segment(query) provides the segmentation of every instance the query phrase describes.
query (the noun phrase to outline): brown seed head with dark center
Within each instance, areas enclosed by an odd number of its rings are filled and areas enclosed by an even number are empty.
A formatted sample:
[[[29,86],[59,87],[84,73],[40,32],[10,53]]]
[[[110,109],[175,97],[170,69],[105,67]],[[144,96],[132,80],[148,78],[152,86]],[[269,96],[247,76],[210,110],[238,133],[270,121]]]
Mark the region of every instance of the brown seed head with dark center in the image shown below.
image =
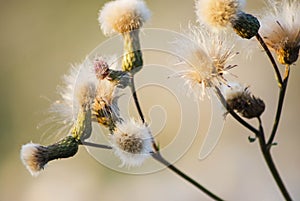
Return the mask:
[[[264,112],[265,108],[265,104],[264,104],[263,100],[252,95],[250,93],[247,89],[247,88],[242,92],[238,93],[230,98],[226,100],[227,102],[228,107],[234,110],[235,110],[244,117],[250,119],[256,117],[260,117],[260,115]]]

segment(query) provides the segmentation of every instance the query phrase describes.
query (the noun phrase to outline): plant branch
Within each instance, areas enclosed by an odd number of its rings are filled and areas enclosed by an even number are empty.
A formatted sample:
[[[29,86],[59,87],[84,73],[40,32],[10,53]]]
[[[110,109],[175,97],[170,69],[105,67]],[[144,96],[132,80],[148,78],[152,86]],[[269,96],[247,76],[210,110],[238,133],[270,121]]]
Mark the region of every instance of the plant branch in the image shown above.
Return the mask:
[[[276,182],[282,194],[285,198],[287,201],[291,201],[292,200],[284,184],[276,167],[273,160],[269,149],[265,139],[264,128],[263,130],[262,122],[260,118],[258,118],[259,124],[259,129],[257,129],[252,126],[245,121],[237,114],[230,108],[227,107],[226,101],[218,87],[215,87],[216,93],[224,107],[227,108],[228,112],[240,123],[254,133],[259,140],[260,147],[265,160],[272,174],[272,175]],[[287,80],[289,76],[289,71],[286,72],[285,80]],[[286,82],[287,84],[287,81],[283,82],[285,83]]]
[[[173,165],[168,162],[168,161],[164,159],[160,153],[161,152],[156,152],[152,154],[152,157],[164,165],[176,174],[178,175],[193,185],[207,195],[214,200],[218,201],[222,201],[224,199],[222,199],[201,185],[193,179],[184,173]]]
[[[277,110],[273,126],[271,134],[267,144],[269,149],[270,148],[271,148],[275,138],[279,123],[282,111],[284,100],[288,83],[289,76],[290,72],[290,67],[288,66],[286,66],[284,79],[281,87],[280,88],[279,97],[278,101]]]
[[[130,86],[134,101],[140,117],[143,123],[145,123],[145,121],[143,113],[140,106],[136,91],[135,86],[134,79],[134,75],[131,75],[130,82],[131,80]]]
[[[276,75],[276,79],[278,83],[278,86],[281,87],[283,83],[281,75],[279,69],[275,60],[266,44],[263,39],[260,35],[261,34],[257,33],[256,38],[265,51],[268,57],[271,62],[274,69]]]
[[[81,144],[82,145],[88,146],[96,148],[108,149],[112,149],[112,147],[108,145],[105,145],[93,143],[84,141],[82,141]]]
[[[276,182],[282,194],[286,200],[287,201],[292,201],[292,199],[289,194],[284,184],[276,167],[271,154],[270,150],[267,145],[265,139],[264,132],[261,119],[259,118],[258,117],[259,123],[259,135],[257,135],[257,136],[259,140],[259,144],[265,160],[272,174],[272,175]]]

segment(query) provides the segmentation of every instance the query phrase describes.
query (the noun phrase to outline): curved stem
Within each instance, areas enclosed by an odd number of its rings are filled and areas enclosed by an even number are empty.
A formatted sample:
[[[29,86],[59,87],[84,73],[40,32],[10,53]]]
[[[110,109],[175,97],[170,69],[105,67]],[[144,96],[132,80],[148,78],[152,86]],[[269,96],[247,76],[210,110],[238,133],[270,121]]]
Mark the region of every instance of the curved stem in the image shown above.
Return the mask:
[[[292,199],[287,190],[284,184],[276,167],[271,154],[270,150],[267,145],[265,139],[264,133],[261,120],[262,119],[258,118],[259,122],[259,127],[260,127],[259,131],[259,135],[257,136],[259,140],[260,147],[263,154],[265,160],[272,174],[272,175],[276,182],[282,194],[287,201],[292,201]]]
[[[145,121],[143,113],[140,106],[136,91],[135,86],[134,79],[134,75],[132,75],[130,79],[131,81],[131,82],[130,86],[134,101],[140,117],[143,123],[145,123]]]
[[[217,201],[223,201],[223,199],[222,199],[217,196],[201,185],[193,179],[184,173],[173,165],[169,163],[166,159],[164,159],[158,150],[159,149],[157,145],[154,142],[153,144],[154,148],[156,152],[154,153],[152,153],[152,157],[164,165],[178,175],[193,185],[213,199]],[[90,146],[96,148],[108,149],[112,149],[112,147],[107,145],[98,144],[89,142],[81,142],[82,145]]]
[[[287,201],[292,201],[292,199],[287,190],[284,184],[276,167],[273,160],[271,155],[270,150],[264,151],[263,150],[262,146],[261,148],[266,162],[280,190],[282,194],[286,200]]]
[[[281,115],[284,101],[285,96],[288,83],[289,76],[290,72],[290,70],[289,66],[286,66],[284,79],[281,87],[280,88],[279,97],[276,114],[272,130],[270,137],[267,144],[269,149],[271,147],[274,141],[274,140],[278,127]]]
[[[280,88],[283,83],[281,75],[276,62],[275,61],[275,60],[266,44],[263,39],[260,35],[261,34],[257,33],[256,38],[259,42],[261,46],[262,46],[271,62],[275,72],[277,83],[278,81],[278,85]]]
[[[201,185],[193,179],[184,173],[173,165],[171,164],[166,160],[165,160],[159,152],[157,152],[152,154],[152,157],[164,165],[178,175],[193,185],[207,195],[214,200],[218,201],[222,201],[224,199],[222,199]]]

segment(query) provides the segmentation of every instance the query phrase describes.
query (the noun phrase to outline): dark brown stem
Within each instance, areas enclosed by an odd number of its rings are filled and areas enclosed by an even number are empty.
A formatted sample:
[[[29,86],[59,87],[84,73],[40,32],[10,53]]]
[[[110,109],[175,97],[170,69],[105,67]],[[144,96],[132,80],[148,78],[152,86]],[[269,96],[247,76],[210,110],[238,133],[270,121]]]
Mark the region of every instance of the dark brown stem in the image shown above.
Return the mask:
[[[279,69],[275,60],[266,44],[263,39],[260,35],[261,34],[257,33],[256,38],[265,51],[270,61],[271,62],[275,72],[277,83],[278,81],[278,85],[280,88],[283,83],[281,75]]]
[[[173,165],[168,162],[168,161],[164,159],[160,153],[161,152],[157,152],[152,154],[152,157],[164,165],[169,169],[193,185],[207,195],[214,200],[218,201],[222,201],[224,199],[222,199],[201,185],[193,179],[184,173]]]
[[[292,199],[287,190],[284,184],[276,167],[274,162],[270,151],[271,151],[268,147],[268,145],[266,144],[264,132],[261,119],[259,118],[258,117],[259,123],[259,133],[257,136],[259,140],[260,147],[263,154],[265,160],[272,174],[272,175],[276,182],[282,194],[286,200],[287,201],[292,201]]]
[[[132,75],[130,79],[131,81],[130,86],[134,101],[138,112],[141,119],[144,124],[145,122],[145,121],[143,113],[140,106],[136,91],[135,86],[134,79],[134,75]]]
[[[267,144],[269,149],[270,148],[271,148],[275,138],[277,131],[281,115],[284,101],[285,96],[288,83],[289,76],[290,72],[290,70],[289,66],[286,66],[285,74],[283,82],[281,87],[280,88],[278,103],[277,108],[276,114],[272,130],[270,137]]]
[[[265,136],[263,128],[261,119],[259,118],[258,117],[259,123],[259,129],[257,129],[252,126],[245,121],[230,108],[227,107],[226,101],[218,87],[215,87],[216,93],[218,97],[222,103],[225,108],[227,108],[228,112],[240,123],[254,133],[259,140],[260,147],[265,160],[271,172],[273,177],[277,184],[282,194],[285,198],[287,201],[291,201],[292,200],[282,180],[273,160],[272,157],[268,144],[266,143]],[[288,78],[288,73],[287,71],[285,78]]]

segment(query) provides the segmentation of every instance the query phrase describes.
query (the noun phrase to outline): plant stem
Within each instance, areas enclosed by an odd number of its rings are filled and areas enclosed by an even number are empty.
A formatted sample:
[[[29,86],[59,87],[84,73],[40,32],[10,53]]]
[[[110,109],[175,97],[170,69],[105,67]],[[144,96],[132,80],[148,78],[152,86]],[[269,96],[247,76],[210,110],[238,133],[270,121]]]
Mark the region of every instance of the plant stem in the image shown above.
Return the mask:
[[[290,70],[289,66],[286,66],[284,79],[281,87],[280,88],[279,97],[278,101],[277,110],[273,126],[271,134],[267,144],[269,149],[270,148],[271,148],[274,141],[275,136],[277,131],[280,119],[283,106],[285,96],[288,83],[289,76],[290,72]]]
[[[258,118],[259,122],[259,128],[260,126],[259,133],[257,136],[259,140],[260,147],[263,154],[265,160],[272,174],[272,175],[276,182],[282,194],[287,201],[292,201],[292,199],[289,194],[282,180],[278,171],[272,158],[271,151],[266,143],[263,129],[261,120],[262,119]]]
[[[97,144],[95,143],[88,142],[82,141],[81,144],[87,146],[98,148],[107,149],[112,149],[112,147],[108,145]]]
[[[224,107],[226,107],[228,111],[236,120],[247,128],[254,133],[259,140],[260,147],[265,160],[272,174],[272,175],[276,182],[281,192],[287,201],[291,201],[292,200],[282,180],[278,171],[277,170],[275,165],[269,148],[269,144],[266,143],[264,132],[261,119],[259,118],[258,117],[259,123],[259,129],[257,129],[252,126],[245,121],[237,114],[230,108],[227,107],[226,101],[218,87],[215,87],[215,88],[217,95],[222,103]],[[285,82],[287,85],[287,81],[289,76],[289,69],[286,73],[284,84]],[[280,118],[280,113],[279,116]],[[278,121],[279,123],[279,118]],[[275,132],[276,134],[276,129]]]
[[[256,38],[265,51],[268,57],[271,62],[274,69],[276,75],[276,79],[279,87],[281,87],[283,83],[281,75],[278,67],[276,62],[275,61],[275,60],[266,44],[263,39],[260,35],[261,34],[257,33]]]
[[[145,121],[143,113],[140,106],[136,91],[135,86],[134,79],[134,75],[131,75],[131,79],[130,77],[131,82],[130,86],[134,101],[140,117],[143,123],[145,123]]]
[[[222,199],[201,185],[193,179],[184,173],[173,165],[168,162],[168,161],[164,159],[160,153],[161,152],[157,152],[152,154],[152,157],[161,163],[165,165],[165,166],[184,179],[188,182],[190,183],[200,190],[214,200],[218,201],[222,201],[224,199]]]
[[[193,179],[184,173],[173,165],[169,163],[166,159],[163,158],[159,151],[159,149],[157,145],[153,141],[153,146],[156,152],[154,153],[152,153],[152,157],[163,164],[168,168],[171,170],[176,174],[184,179],[193,185],[206,194],[213,199],[217,201],[222,201],[224,200],[220,198],[201,185]],[[134,77],[132,74],[131,79],[131,89],[135,104],[141,119],[144,124],[145,122],[145,120],[140,106],[135,88]]]

